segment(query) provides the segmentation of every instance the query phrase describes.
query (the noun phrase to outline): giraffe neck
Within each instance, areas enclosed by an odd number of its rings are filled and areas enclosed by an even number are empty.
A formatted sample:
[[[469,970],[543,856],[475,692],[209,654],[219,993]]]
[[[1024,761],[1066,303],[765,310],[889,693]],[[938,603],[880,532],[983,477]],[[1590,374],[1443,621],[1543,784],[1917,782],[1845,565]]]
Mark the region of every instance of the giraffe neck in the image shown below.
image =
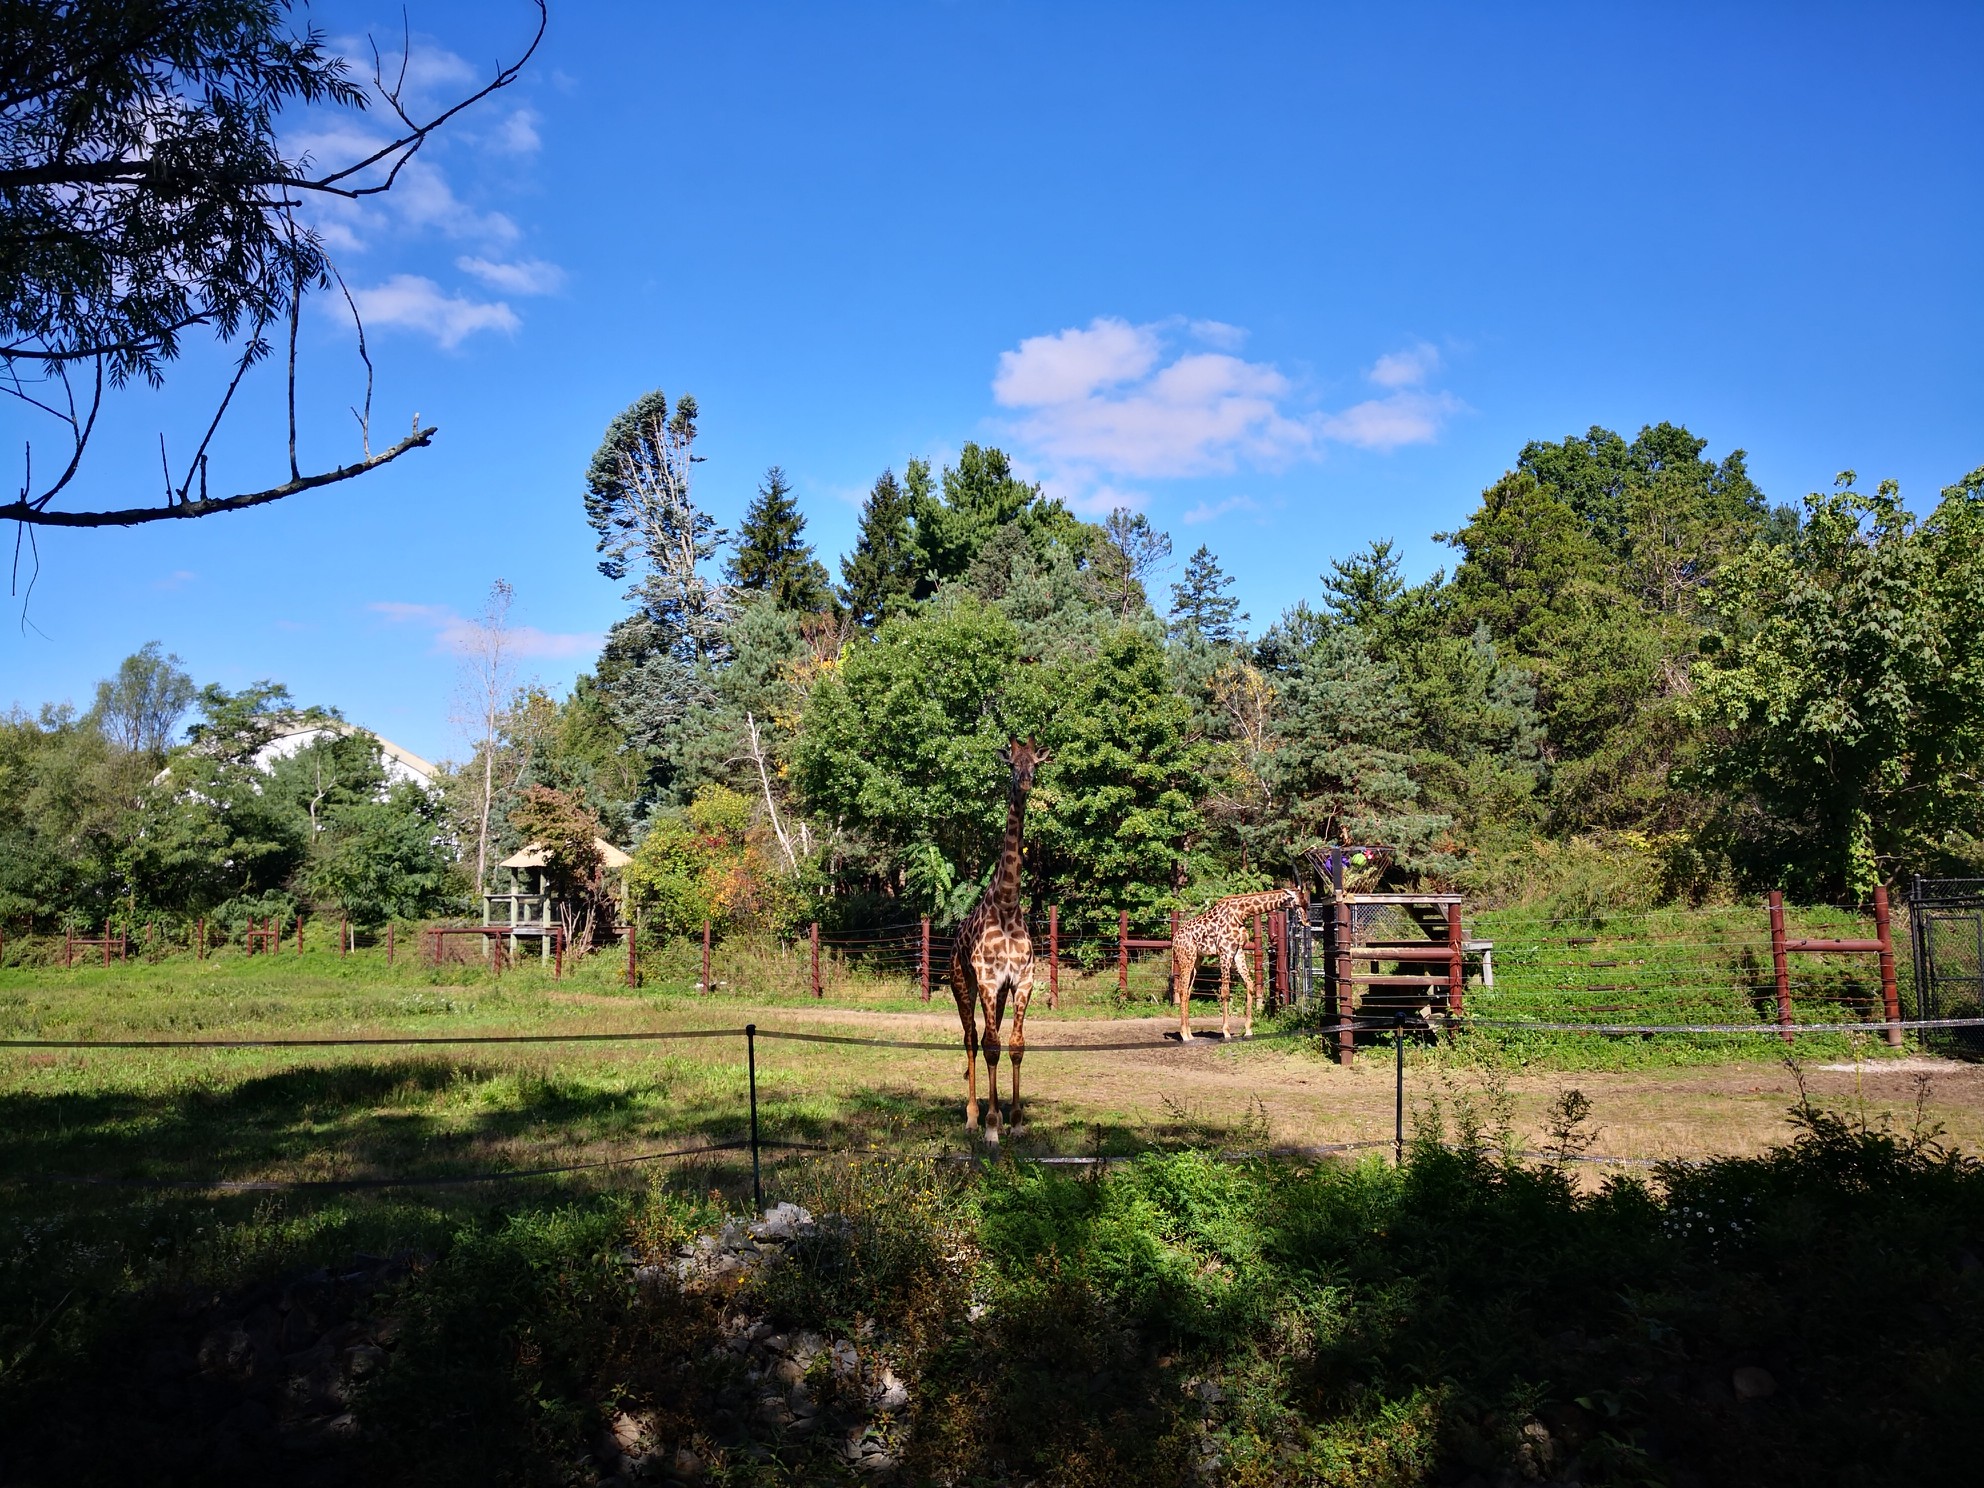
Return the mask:
[[[1014,911],[1019,906],[1023,827],[1027,792],[1015,781],[1010,788],[1008,818],[997,869],[992,885],[991,900],[1003,911]]]

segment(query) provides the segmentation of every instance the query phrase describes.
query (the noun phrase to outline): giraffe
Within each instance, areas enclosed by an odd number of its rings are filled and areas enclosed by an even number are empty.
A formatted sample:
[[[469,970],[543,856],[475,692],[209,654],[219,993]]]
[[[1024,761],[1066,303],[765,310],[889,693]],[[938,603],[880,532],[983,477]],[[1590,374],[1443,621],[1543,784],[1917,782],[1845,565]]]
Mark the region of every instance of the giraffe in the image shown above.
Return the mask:
[[[997,869],[978,903],[961,924],[954,939],[948,969],[963,1028],[966,1053],[966,1129],[978,1129],[977,1056],[982,1044],[991,1089],[985,1120],[986,1141],[997,1144],[1001,1132],[996,1072],[1000,1053],[1000,1029],[1008,996],[1013,998],[1011,1126],[1020,1125],[1019,1073],[1024,1051],[1024,1019],[1033,984],[1032,946],[1019,894],[1025,807],[1037,768],[1051,757],[1031,740],[1014,740],[998,755],[1010,768],[1007,823]],[[974,1027],[974,999],[983,1015],[983,1035]]]
[[[1297,891],[1287,889],[1224,897],[1178,927],[1172,946],[1172,981],[1179,1014],[1181,1040],[1190,1041],[1194,1036],[1189,1025],[1189,1003],[1192,983],[1203,955],[1215,955],[1220,970],[1221,1039],[1230,1039],[1230,987],[1232,971],[1238,970],[1245,989],[1243,1037],[1251,1037],[1256,992],[1243,951],[1247,921],[1255,915],[1290,908],[1298,903]]]

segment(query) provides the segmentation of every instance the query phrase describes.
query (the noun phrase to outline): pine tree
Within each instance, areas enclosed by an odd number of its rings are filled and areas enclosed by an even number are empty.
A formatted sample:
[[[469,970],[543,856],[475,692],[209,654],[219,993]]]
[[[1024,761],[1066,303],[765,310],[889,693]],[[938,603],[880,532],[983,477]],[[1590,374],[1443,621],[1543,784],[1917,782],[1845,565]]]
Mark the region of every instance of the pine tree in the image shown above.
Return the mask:
[[[726,569],[726,581],[742,592],[767,594],[780,609],[811,613],[827,607],[832,597],[826,568],[816,559],[812,545],[801,540],[806,524],[780,466],[770,466],[738,532],[736,550]]]
[[[1190,558],[1182,581],[1172,586],[1172,630],[1175,635],[1193,632],[1218,645],[1235,645],[1244,637],[1239,624],[1250,619],[1230,592],[1232,581],[1209,548],[1202,544]]]
[[[862,511],[855,550],[841,560],[842,577],[841,600],[858,625],[871,629],[914,600],[924,567],[914,529],[920,506],[929,501],[929,470],[926,462],[911,460],[907,485],[898,481],[892,470],[885,470],[874,485]]]

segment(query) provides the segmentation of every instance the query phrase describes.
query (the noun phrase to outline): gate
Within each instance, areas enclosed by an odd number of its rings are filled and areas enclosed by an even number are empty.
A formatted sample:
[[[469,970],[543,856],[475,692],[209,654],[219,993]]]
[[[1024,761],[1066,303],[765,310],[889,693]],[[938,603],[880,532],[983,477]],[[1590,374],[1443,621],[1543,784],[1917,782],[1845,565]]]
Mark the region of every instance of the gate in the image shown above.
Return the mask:
[[[1915,994],[1914,1018],[1927,1020],[1984,1017],[1984,879],[1928,879],[1915,877],[1909,899]],[[1984,1053],[1984,1028],[1922,1030],[1924,1043],[1966,1053]]]

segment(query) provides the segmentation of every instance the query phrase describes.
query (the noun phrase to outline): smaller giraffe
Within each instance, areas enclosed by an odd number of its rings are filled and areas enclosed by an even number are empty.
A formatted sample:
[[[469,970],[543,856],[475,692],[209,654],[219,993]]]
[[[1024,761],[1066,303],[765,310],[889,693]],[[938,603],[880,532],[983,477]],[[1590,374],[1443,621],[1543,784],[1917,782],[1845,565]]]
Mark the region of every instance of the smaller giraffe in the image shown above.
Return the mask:
[[[1192,984],[1202,958],[1209,953],[1217,958],[1220,973],[1221,1039],[1230,1039],[1230,989],[1232,972],[1238,970],[1245,990],[1243,1037],[1251,1037],[1257,993],[1244,956],[1247,923],[1254,915],[1285,910],[1298,904],[1297,892],[1287,889],[1224,897],[1178,927],[1172,946],[1172,981],[1179,1014],[1181,1041],[1190,1041],[1194,1036],[1189,1025],[1189,1006]]]

